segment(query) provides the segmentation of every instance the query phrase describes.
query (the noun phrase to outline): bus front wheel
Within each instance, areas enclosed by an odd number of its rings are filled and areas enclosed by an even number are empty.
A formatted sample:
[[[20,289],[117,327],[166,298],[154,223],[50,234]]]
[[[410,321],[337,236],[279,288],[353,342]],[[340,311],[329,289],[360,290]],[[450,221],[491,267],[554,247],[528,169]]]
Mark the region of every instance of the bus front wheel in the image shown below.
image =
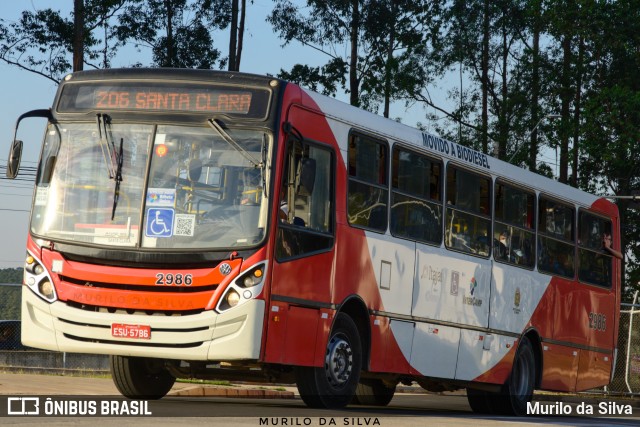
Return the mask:
[[[133,399],[159,399],[166,395],[172,387],[175,382],[175,377],[169,373],[161,359],[144,358],[123,356],[110,356],[110,369],[114,383],[119,392],[124,396]]]
[[[324,366],[320,367],[297,367],[295,372],[297,386],[301,397],[307,406],[317,408],[338,408],[346,406],[352,399],[359,381],[361,368],[361,342],[357,327],[351,317],[343,313],[339,313],[336,317],[325,352]]]

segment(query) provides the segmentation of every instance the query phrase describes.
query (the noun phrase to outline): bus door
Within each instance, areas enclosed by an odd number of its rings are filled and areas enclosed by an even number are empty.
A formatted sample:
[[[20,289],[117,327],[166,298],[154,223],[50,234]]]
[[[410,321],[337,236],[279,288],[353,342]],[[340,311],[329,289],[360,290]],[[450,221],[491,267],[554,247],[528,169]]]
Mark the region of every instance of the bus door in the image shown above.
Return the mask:
[[[271,309],[265,358],[268,362],[291,364],[302,366],[317,366],[324,357],[324,342],[321,338],[328,336],[331,320],[331,287],[334,275],[335,208],[334,204],[335,154],[329,146],[311,141],[311,134],[293,124],[304,136],[304,140],[297,136],[290,136],[286,143],[283,161],[284,166],[281,180],[274,192],[278,206],[276,224],[275,259],[272,272]],[[273,322],[274,317],[278,319],[278,323]],[[309,121],[318,120],[312,117]]]

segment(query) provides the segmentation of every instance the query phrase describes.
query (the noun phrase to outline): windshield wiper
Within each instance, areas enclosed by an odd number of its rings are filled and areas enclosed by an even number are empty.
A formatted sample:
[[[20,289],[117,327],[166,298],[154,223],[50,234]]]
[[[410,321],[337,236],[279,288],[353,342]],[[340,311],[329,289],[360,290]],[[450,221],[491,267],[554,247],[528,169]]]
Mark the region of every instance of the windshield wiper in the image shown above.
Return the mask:
[[[260,162],[256,159],[233,139],[222,127],[217,119],[208,119],[207,122],[222,138],[226,142],[230,145],[237,151],[247,160],[252,164],[254,168],[263,168],[265,163]]]
[[[112,210],[112,215],[111,220],[114,220],[116,208],[119,200],[120,188],[120,184],[122,181],[123,152],[123,137],[120,141],[119,152],[115,153],[117,166],[115,173],[115,183],[114,198]]]
[[[108,172],[109,178],[115,180],[114,198],[113,203],[111,220],[113,221],[115,217],[115,212],[118,204],[120,192],[120,184],[122,180],[123,152],[123,137],[120,141],[119,151],[117,151],[110,131],[111,120],[109,116],[105,114],[97,113],[97,121],[99,137],[99,142]]]
[[[110,179],[115,177],[116,168],[113,161],[115,152],[115,146],[110,137],[110,126],[111,120],[109,116],[105,114],[98,113],[96,118],[98,129],[99,142],[102,152],[103,158],[107,167],[107,171]]]

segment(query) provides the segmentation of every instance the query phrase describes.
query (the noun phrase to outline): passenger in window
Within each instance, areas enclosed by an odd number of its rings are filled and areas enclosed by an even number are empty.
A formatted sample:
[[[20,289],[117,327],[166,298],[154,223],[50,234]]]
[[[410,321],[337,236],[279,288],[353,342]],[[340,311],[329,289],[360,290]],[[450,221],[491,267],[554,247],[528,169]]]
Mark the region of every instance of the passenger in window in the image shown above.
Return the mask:
[[[283,222],[288,222],[289,212],[289,206],[287,200],[288,200],[286,187],[281,190],[280,196],[281,195],[280,207],[279,212],[279,220]],[[306,225],[305,221],[301,218],[296,216],[293,219],[292,224],[298,226],[305,227]]]
[[[602,244],[604,250],[616,258],[620,259],[624,259],[622,253],[616,250],[612,247],[612,237],[610,233],[605,232],[603,235]]]
[[[495,257],[503,261],[507,261],[509,257],[509,251],[508,246],[509,248],[507,232],[503,231],[500,235],[496,247],[496,252]]]

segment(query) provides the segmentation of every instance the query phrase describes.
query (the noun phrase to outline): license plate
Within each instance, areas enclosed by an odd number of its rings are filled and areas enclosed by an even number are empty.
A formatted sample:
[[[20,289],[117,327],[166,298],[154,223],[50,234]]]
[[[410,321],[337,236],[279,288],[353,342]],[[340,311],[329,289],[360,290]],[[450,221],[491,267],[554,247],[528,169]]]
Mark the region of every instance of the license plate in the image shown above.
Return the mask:
[[[115,324],[111,324],[111,332],[113,337],[123,338],[140,339],[151,339],[151,330],[150,326],[146,325]]]

